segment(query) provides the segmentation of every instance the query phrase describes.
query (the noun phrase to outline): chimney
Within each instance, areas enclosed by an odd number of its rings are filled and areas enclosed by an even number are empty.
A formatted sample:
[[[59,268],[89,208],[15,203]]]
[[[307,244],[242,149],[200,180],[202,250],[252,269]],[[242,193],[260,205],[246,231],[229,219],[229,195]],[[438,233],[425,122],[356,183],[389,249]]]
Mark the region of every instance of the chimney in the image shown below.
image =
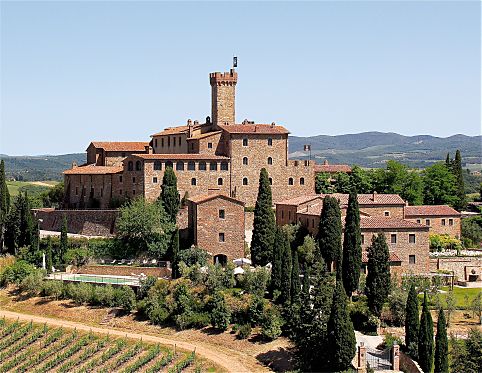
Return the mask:
[[[191,138],[193,134],[193,125],[191,119],[188,119],[187,123],[188,129],[188,138]],[[195,121],[194,123],[195,125],[197,121]]]
[[[76,161],[73,161],[72,164],[72,168],[74,168],[78,167],[78,166]]]
[[[327,159],[326,158],[323,162],[323,165],[329,165],[329,163]]]
[[[271,125],[272,129],[275,125],[275,122],[272,122]]]
[[[376,202],[376,197],[377,193],[378,192],[374,191],[372,197],[373,202]]]
[[[152,148],[150,145],[146,145],[145,148],[145,153],[147,154],[151,154],[153,153]]]

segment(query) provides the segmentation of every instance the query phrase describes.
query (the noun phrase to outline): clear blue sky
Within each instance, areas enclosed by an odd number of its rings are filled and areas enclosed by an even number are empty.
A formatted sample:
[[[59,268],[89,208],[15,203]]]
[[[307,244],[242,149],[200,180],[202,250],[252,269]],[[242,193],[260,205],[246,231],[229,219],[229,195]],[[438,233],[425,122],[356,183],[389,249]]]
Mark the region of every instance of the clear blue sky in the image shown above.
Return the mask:
[[[210,112],[209,72],[228,70],[234,52],[238,56],[237,121],[248,119],[263,123],[277,122],[286,126],[293,135],[339,134],[372,131],[396,132],[408,135],[429,134],[443,137],[458,133],[480,135],[481,115],[481,45],[480,3],[476,1],[412,2],[408,1],[289,3],[245,3],[85,2],[1,2],[1,127],[0,154],[53,154],[83,152],[91,140],[149,140],[149,135],[167,126],[184,124],[188,118],[203,120]]]

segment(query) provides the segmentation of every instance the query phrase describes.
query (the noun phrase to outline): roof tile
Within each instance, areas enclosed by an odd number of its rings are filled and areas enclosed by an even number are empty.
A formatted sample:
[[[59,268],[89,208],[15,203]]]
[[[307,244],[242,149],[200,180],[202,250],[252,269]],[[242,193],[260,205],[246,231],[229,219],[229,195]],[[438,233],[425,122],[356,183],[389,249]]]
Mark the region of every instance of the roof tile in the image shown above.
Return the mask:
[[[232,124],[230,125],[219,125],[219,127],[229,133],[234,134],[287,134],[290,132],[282,126],[269,124]]]
[[[106,151],[145,151],[145,147],[149,145],[149,142],[111,142],[95,141],[90,143],[96,148],[100,148]]]
[[[62,172],[67,175],[86,174],[113,174],[120,173],[124,170],[122,166],[104,166],[88,165],[80,166],[69,169]]]
[[[421,206],[406,206],[404,210],[405,217],[412,216],[460,216],[460,213],[451,207],[447,205],[423,205]]]

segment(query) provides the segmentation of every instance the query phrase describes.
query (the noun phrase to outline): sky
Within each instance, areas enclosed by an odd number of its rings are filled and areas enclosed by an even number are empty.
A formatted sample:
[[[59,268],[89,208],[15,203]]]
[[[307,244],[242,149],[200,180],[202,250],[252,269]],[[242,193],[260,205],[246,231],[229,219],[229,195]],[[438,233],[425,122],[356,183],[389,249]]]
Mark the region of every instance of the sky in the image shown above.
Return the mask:
[[[236,90],[236,118],[238,122],[248,119],[261,123],[275,122],[288,128],[292,135],[305,136],[324,134],[332,135],[370,131],[395,132],[407,135],[427,134],[444,137],[455,134],[478,135],[481,131],[481,6],[479,1],[383,1],[265,2],[59,2],[0,2],[0,153],[12,155],[58,154],[83,152],[92,140],[127,141],[148,141],[150,135],[165,127],[185,124],[188,118],[201,121],[211,114],[209,72],[229,70],[233,55],[238,56],[238,84]]]

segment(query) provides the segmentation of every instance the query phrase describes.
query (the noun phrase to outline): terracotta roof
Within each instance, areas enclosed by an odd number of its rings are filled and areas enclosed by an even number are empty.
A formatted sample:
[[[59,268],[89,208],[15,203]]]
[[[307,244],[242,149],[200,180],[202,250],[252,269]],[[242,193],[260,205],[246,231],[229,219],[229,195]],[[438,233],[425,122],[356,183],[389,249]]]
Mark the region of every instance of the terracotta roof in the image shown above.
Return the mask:
[[[88,165],[80,166],[69,169],[62,172],[67,175],[86,174],[113,174],[120,173],[124,170],[122,166],[104,166]]]
[[[214,131],[205,133],[195,136],[193,136],[187,139],[189,142],[189,140],[193,140],[205,138],[210,137],[214,135],[220,134],[223,131]]]
[[[334,165],[326,164],[315,164],[314,169],[316,173],[324,172],[331,173],[343,172],[346,173],[351,173],[352,171],[351,167],[349,165],[341,164],[332,164]]]
[[[361,217],[360,221],[360,225],[361,229],[422,229],[427,230],[430,228],[427,226],[410,221],[402,219],[395,218],[381,217]]]
[[[229,133],[234,134],[287,134],[290,132],[282,126],[277,125],[265,124],[233,124],[231,125],[219,125],[219,127]]]
[[[145,151],[145,146],[149,146],[149,142],[109,142],[95,141],[90,143],[96,148],[100,148],[106,151]]]
[[[398,256],[398,255],[393,252],[389,252],[389,261],[392,262],[401,262],[401,260]],[[368,255],[367,251],[363,250],[362,253],[362,263],[368,263]]]
[[[405,216],[459,216],[460,214],[459,212],[449,206],[445,205],[424,205],[422,206],[406,206],[404,210]]]
[[[312,195],[308,195],[300,196],[280,201],[275,203],[277,205],[290,205],[297,206],[304,203],[314,200],[320,199],[322,198],[320,194],[314,194]]]
[[[168,127],[161,131],[152,135],[150,135],[150,137],[166,135],[170,135],[179,134],[186,132],[188,130],[188,126],[187,125],[183,125],[183,126],[172,127]]]
[[[136,154],[132,156],[144,159],[155,160],[229,160],[229,157],[220,156],[205,154],[191,154],[187,153],[171,154],[164,154],[158,153],[160,154]]]
[[[378,194],[358,194],[358,203],[363,206],[370,205],[405,205],[405,201],[397,194]],[[341,206],[348,204],[348,194],[334,193],[332,194],[318,194],[308,195],[296,197],[281,201],[280,201],[275,204],[292,205],[300,205],[308,202],[314,200],[318,199],[323,200],[326,196],[330,196],[338,199]]]
[[[234,203],[236,203],[244,206],[245,204],[244,202],[228,196],[224,195],[220,193],[216,193],[212,194],[208,194],[200,195],[188,198],[188,200],[196,204],[201,204],[216,198],[220,198],[225,199]]]

